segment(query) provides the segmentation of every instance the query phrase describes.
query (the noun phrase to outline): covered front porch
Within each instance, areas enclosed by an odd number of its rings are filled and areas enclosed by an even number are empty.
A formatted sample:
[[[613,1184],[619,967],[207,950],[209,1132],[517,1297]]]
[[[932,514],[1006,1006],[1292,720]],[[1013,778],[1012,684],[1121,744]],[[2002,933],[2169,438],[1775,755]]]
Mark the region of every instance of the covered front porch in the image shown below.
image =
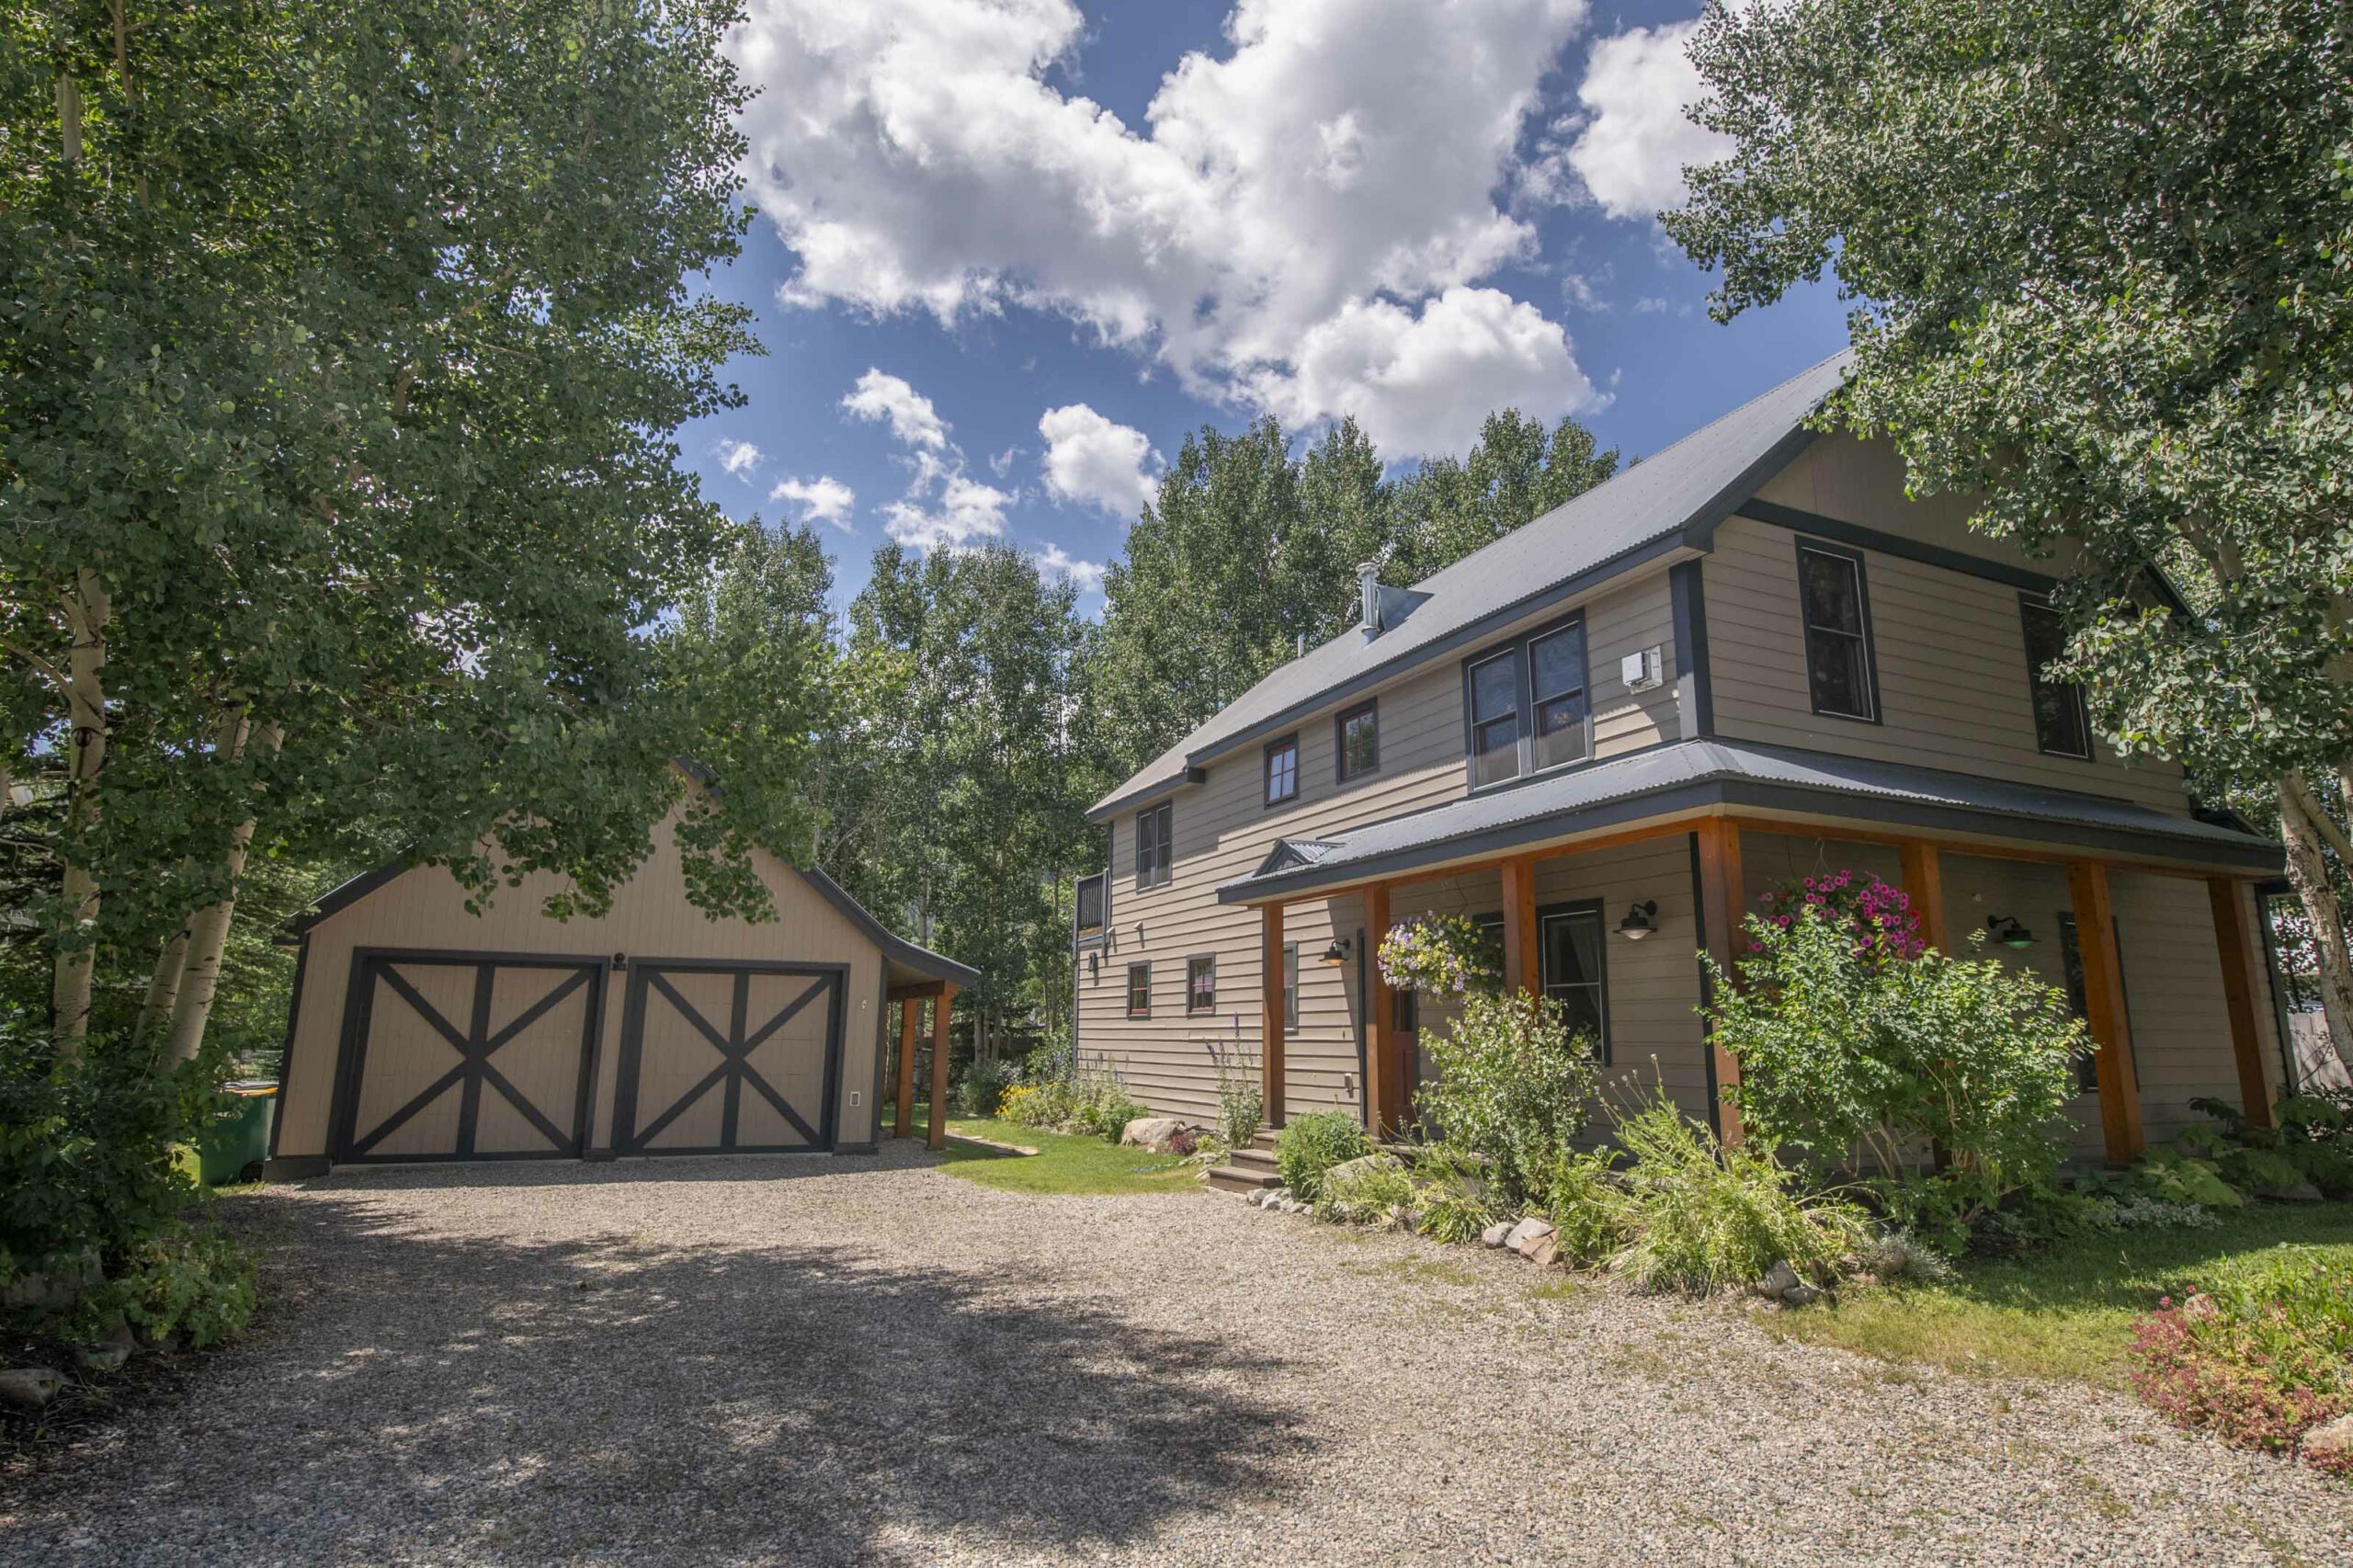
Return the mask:
[[[1800,785],[1759,781],[1757,761],[1787,768],[1788,757],[1753,757],[1745,748],[1711,745],[1729,757],[1687,759],[1660,787],[1626,790],[1606,801],[1540,807],[1536,789],[1457,803],[1329,838],[1280,845],[1255,875],[1222,889],[1221,897],[1257,908],[1267,979],[1262,999],[1262,1072],[1267,1120],[1280,1126],[1297,1099],[1287,1081],[1293,1053],[1319,1043],[1286,1035],[1285,911],[1313,905],[1336,934],[1328,954],[1349,968],[1358,1104],[1370,1127],[1392,1132],[1407,1126],[1421,1069],[1418,1033],[1433,1020],[1391,994],[1371,951],[1392,924],[1423,913],[1454,913],[1499,927],[1509,983],[1559,998],[1597,1035],[1609,1075],[1653,1080],[1729,1142],[1742,1136],[1720,1090],[1736,1081],[1737,1064],[1707,1042],[1702,949],[1727,966],[1739,957],[1741,919],[1761,891],[1815,871],[1854,870],[1904,888],[1929,945],[1957,954],[1976,930],[1989,933],[1985,952],[2065,987],[2097,1044],[2074,1119],[2085,1130],[2079,1154],[2122,1163],[2196,1119],[2188,1103],[2205,1096],[2247,1106],[2251,1117],[2268,1119],[2272,1085],[2280,1078],[2279,1028],[2252,885],[2276,865],[2276,850],[2243,830],[2089,797],[1966,780],[1966,800],[1949,777],[1881,764],[1836,766]],[[1692,779],[1689,761],[1725,763],[1717,778]]]

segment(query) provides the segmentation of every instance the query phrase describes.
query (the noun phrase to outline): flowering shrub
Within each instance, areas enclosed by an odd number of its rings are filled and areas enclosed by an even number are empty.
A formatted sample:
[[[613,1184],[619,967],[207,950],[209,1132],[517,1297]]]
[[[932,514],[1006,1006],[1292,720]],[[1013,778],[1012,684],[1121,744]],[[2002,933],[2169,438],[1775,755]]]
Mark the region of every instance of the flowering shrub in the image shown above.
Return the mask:
[[[1498,985],[1502,976],[1501,956],[1494,937],[1468,916],[1425,915],[1393,925],[1381,940],[1377,955],[1385,980],[1392,988],[1414,991],[1432,998],[1461,997]]]
[[[1858,958],[1875,967],[1893,961],[1917,959],[1926,949],[1917,917],[1904,891],[1867,875],[1859,878],[1848,870],[1786,881],[1759,898],[1759,919],[1772,928],[1788,932],[1804,909],[1819,910],[1850,937]]]
[[[1263,1081],[1260,1064],[1238,1040],[1222,1048],[1213,1040],[1207,1046],[1215,1066],[1219,1107],[1219,1137],[1231,1148],[1251,1143],[1262,1125],[1264,1110]]]
[[[2061,1157],[2055,1131],[2089,1038],[2062,993],[1980,955],[1965,959],[1905,948],[1884,903],[1872,903],[1871,939],[1858,941],[1856,923],[1831,900],[1800,902],[1780,916],[1751,916],[1737,987],[1714,965],[1713,1039],[1741,1063],[1741,1082],[1727,1094],[1759,1139],[1801,1150],[1817,1165],[1858,1170],[1868,1164],[1891,1179],[1884,1193],[1893,1217],[1953,1251],[2008,1193],[2045,1182]],[[1948,1165],[1935,1177],[1903,1178],[1900,1174],[1932,1144],[1947,1151]]]
[[[2133,1374],[2135,1385],[2152,1406],[2180,1425],[2211,1431],[2227,1443],[2275,1453],[2293,1453],[2307,1431],[2353,1410],[2353,1277],[2318,1258],[2290,1258],[2207,1295],[2192,1295],[2177,1305],[2169,1296],[2136,1329],[2134,1351],[2143,1365]],[[2344,1473],[2353,1472],[2340,1455],[2313,1461]]]
[[[1422,1048],[1437,1073],[1415,1096],[1415,1108],[1425,1124],[1434,1126],[1454,1148],[1487,1157],[1495,1190],[1507,1203],[1541,1202],[1546,1174],[1589,1119],[1599,1081],[1593,1037],[1572,1034],[1559,1004],[1524,993],[1475,992],[1467,998],[1457,1019],[1423,1036]]]

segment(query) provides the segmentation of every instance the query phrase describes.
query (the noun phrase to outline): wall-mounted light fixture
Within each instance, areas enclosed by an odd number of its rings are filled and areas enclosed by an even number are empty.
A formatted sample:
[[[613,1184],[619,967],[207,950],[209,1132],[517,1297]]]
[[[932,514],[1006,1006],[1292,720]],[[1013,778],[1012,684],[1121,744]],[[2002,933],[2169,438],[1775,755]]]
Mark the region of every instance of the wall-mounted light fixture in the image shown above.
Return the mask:
[[[1634,902],[1618,927],[1620,935],[1630,942],[1643,940],[1654,933],[1657,928],[1654,922],[1658,907],[1655,901]]]
[[[1087,957],[1088,971],[1090,980],[1099,979],[1100,961],[1101,954],[1097,951],[1090,951]]]
[[[628,965],[628,959],[625,952],[617,952],[612,955],[611,961],[611,968],[616,971],[626,971]]]
[[[1335,939],[1323,953],[1321,960],[1324,965],[1338,965],[1347,961],[1349,952],[1349,943],[1346,937]]]
[[[2034,935],[2013,915],[1989,915],[1986,919],[1989,939],[1997,945],[2016,949],[2030,948],[2035,942]]]

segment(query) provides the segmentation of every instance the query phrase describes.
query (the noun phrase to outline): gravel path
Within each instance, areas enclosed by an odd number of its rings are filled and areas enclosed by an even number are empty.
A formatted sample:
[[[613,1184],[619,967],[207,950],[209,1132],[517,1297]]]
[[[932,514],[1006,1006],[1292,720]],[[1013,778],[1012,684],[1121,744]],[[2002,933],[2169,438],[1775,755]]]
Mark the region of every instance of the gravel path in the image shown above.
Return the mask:
[[[1115,1199],[1019,1198],[942,1175],[909,1145],[883,1156],[366,1172],[235,1200],[280,1302],[263,1334],[205,1365],[185,1402],[97,1452],[68,1456],[0,1502],[0,1563],[902,1563],[1132,1561],[1183,1564],[1406,1562],[2343,1563],[2353,1551],[2353,1491],[2175,1432],[2128,1401],[2083,1391],[1895,1369],[1837,1352],[1775,1343],[1735,1309],[1645,1301],[1607,1290],[1534,1295],[1535,1271],[1497,1255],[1317,1227],[1202,1192]]]

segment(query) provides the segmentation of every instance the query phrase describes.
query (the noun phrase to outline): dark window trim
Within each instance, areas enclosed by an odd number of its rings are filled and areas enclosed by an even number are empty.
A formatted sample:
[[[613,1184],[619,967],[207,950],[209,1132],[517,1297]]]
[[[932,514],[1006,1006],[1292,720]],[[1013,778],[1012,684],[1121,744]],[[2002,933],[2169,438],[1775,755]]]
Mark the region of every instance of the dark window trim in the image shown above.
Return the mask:
[[[1125,1016],[1130,1018],[1149,1018],[1151,1015],[1151,963],[1146,961],[1128,964],[1126,978]],[[1140,972],[1143,980],[1143,1005],[1140,1011],[1135,1005],[1136,979]]]
[[[1535,938],[1539,945],[1540,980],[1549,995],[1550,981],[1541,974],[1542,959],[1547,950],[1543,937],[1545,924],[1549,919],[1590,916],[1595,919],[1599,940],[1597,946],[1599,966],[1598,979],[1600,1034],[1597,1062],[1604,1066],[1612,1064],[1612,1027],[1608,969],[1608,928],[1606,918],[1606,900],[1596,898],[1563,902],[1540,907],[1537,912]]]
[[[1595,763],[1594,685],[1586,615],[1580,610],[1527,631],[1506,643],[1488,646],[1465,656],[1461,663],[1462,732],[1466,794],[1482,795],[1589,767]],[[1572,628],[1576,631],[1584,679],[1579,688],[1584,698],[1582,756],[1539,770],[1535,766],[1535,706],[1533,645]],[[1477,724],[1472,699],[1472,670],[1502,657],[1512,658],[1516,698],[1518,771],[1510,778],[1481,784],[1476,781],[1475,735]]]
[[[1299,962],[1300,947],[1297,942],[1285,943],[1282,951],[1284,991],[1284,1033],[1290,1036],[1300,1031],[1301,979]]]
[[[1262,806],[1268,808],[1296,801],[1300,795],[1301,778],[1299,736],[1296,731],[1267,743],[1262,749]],[[1270,765],[1275,756],[1286,747],[1292,753],[1290,790],[1281,796],[1273,794]]]
[[[1080,878],[1074,900],[1074,924],[1076,944],[1081,950],[1103,945],[1106,941],[1111,926],[1111,888],[1113,880],[1108,869],[1104,871]],[[1092,926],[1078,923],[1084,887],[1090,881],[1097,884],[1100,907],[1098,923]]]
[[[2058,612],[2045,595],[2021,592],[2018,597],[2022,639],[2026,643],[2029,708],[2039,753],[2075,760],[2095,761],[2095,752],[2086,700],[2080,684],[2071,682],[2045,682],[2037,668],[2026,623],[2030,611],[2037,608],[2057,617]],[[2085,749],[2079,753],[2045,745],[2040,712],[2036,703],[2037,687],[2046,685],[2063,687],[2072,701]]]
[[[1135,850],[1135,881],[1139,891],[1168,885],[1173,877],[1173,801],[1164,801],[1139,810],[1134,815],[1133,827],[1137,839]],[[1142,853],[1142,824],[1146,819],[1164,818],[1156,827],[1157,862],[1148,878]]]
[[[1217,957],[1215,953],[1188,955],[1185,963],[1185,1011],[1189,1017],[1216,1013]],[[1211,997],[1206,1005],[1197,1006],[1195,1001],[1193,977],[1196,964],[1207,964],[1211,985]]]
[[[1880,726],[1883,720],[1874,624],[1870,599],[1867,562],[1864,553],[1802,534],[1796,539],[1797,588],[1799,631],[1805,653],[1809,709],[1817,716]],[[1813,651],[1805,617],[1803,580],[1804,558],[1809,551],[1850,562],[1854,568],[1862,640],[1867,690],[1871,710],[1867,716],[1826,711],[1813,705]]]
[[[1378,698],[1369,698],[1343,709],[1334,716],[1335,755],[1335,781],[1345,784],[1377,774],[1381,768]],[[1346,740],[1347,729],[1350,721],[1370,714],[1374,722],[1374,756],[1369,765],[1353,772],[1348,770]]]

